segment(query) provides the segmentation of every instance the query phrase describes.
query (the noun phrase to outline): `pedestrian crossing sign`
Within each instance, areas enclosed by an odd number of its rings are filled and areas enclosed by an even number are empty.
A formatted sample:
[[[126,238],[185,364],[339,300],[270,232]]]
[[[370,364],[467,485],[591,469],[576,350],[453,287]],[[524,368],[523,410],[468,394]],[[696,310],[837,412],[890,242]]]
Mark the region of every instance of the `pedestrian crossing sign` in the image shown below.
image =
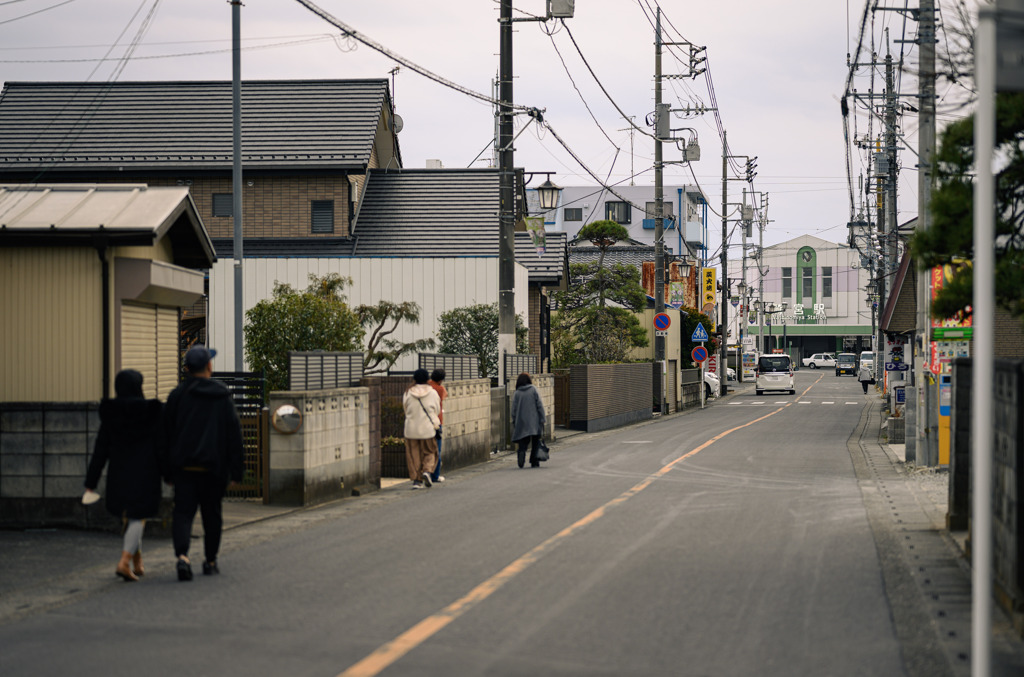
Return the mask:
[[[708,341],[709,339],[708,335],[701,322],[697,326],[691,335],[691,341],[695,341],[699,342]]]

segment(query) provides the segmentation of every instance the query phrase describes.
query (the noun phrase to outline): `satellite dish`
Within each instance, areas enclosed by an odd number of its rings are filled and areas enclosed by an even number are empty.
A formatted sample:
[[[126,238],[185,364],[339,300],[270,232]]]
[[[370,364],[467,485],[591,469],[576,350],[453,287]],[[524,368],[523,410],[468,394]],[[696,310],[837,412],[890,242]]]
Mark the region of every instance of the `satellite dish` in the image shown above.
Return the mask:
[[[401,116],[395,113],[392,118],[390,122],[390,126],[392,131],[396,134],[401,132],[404,126],[404,122]]]

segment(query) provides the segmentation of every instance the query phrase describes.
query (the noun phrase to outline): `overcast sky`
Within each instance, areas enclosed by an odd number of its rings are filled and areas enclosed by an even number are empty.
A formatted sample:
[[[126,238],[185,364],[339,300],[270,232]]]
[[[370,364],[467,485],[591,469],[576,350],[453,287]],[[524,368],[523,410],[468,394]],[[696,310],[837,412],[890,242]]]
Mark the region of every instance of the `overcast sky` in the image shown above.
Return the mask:
[[[849,209],[840,103],[846,74],[846,56],[864,8],[863,0],[721,0],[710,2],[664,1],[666,41],[684,40],[706,47],[721,119],[733,154],[759,157],[755,189],[771,195],[766,245],[808,233],[836,243],[845,241]],[[73,81],[231,79],[231,5],[222,0],[0,0],[0,79]],[[515,103],[543,108],[552,127],[595,173],[615,184],[637,172],[637,185],[653,185],[653,143],[637,132],[631,141],[626,122],[599,89],[563,28],[547,36],[555,24],[519,23],[515,36]],[[324,10],[398,54],[462,86],[487,94],[498,69],[498,5],[492,0],[318,0]],[[243,79],[389,78],[395,61],[347,38],[295,0],[250,0],[242,7]],[[566,22],[587,61],[618,106],[641,126],[653,107],[654,33],[650,21],[654,0],[577,0],[575,17]],[[441,86],[404,67],[394,76],[396,110],[405,121],[400,141],[405,167],[424,167],[427,159],[440,159],[446,167],[466,167],[484,150],[476,166],[488,166],[494,123],[491,106]],[[530,171],[553,171],[560,186],[596,184],[554,139],[531,125],[516,142],[516,164]],[[721,211],[722,145],[712,112],[689,120],[675,119],[672,127],[693,127],[698,135],[703,157],[692,168],[714,211]],[[664,99],[678,106],[711,103],[706,78],[666,81]],[[916,179],[911,162],[901,182],[900,222],[916,214]],[[687,168],[673,164],[666,169],[665,185],[695,182]],[[516,10],[543,14],[544,0],[515,0]],[[711,213],[712,248],[718,248],[722,220]],[[666,48],[664,74],[684,72]],[[738,201],[745,182],[729,181],[730,202]],[[149,26],[134,51],[130,46],[155,6]],[[681,158],[673,145],[665,145],[665,160]],[[886,20],[897,34],[902,25],[887,12]],[[590,118],[584,100],[605,132]],[[554,45],[566,62],[568,76]]]

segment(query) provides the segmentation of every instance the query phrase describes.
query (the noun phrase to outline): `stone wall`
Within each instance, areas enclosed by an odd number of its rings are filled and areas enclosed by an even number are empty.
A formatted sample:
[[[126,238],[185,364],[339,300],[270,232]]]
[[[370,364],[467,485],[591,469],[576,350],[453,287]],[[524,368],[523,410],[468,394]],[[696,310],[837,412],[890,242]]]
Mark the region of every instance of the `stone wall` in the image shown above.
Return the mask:
[[[276,505],[309,505],[351,495],[354,488],[367,486],[370,480],[370,439],[369,388],[359,387],[327,390],[271,392],[270,397],[270,415],[284,404],[294,405],[302,414],[302,424],[296,433],[283,433],[271,427],[269,468],[270,503]]]
[[[84,528],[117,529],[121,523],[107,512],[102,501],[89,507],[81,505],[85,477],[99,427],[98,402],[73,403],[0,403],[0,525],[10,528],[65,526]],[[164,486],[164,499],[157,524],[150,529],[150,534],[159,533],[168,521],[170,512],[170,489]],[[105,494],[106,471],[103,472],[98,490]]]
[[[442,468],[449,469],[463,467],[487,461],[490,456],[491,441],[490,384],[490,379],[471,379],[444,383],[449,395],[444,402],[444,418],[442,448]]]

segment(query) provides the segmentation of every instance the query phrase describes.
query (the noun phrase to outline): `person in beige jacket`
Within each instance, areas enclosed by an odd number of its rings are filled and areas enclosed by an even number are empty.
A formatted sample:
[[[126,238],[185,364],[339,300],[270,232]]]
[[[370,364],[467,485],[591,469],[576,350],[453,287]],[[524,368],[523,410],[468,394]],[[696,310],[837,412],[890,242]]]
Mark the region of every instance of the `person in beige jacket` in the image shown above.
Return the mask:
[[[429,375],[426,369],[417,369],[413,375],[414,384],[403,395],[403,405],[405,416],[404,433],[407,465],[413,489],[429,488],[433,485],[431,475],[437,461],[437,448],[435,435],[440,426],[440,399],[434,388],[427,384]]]

